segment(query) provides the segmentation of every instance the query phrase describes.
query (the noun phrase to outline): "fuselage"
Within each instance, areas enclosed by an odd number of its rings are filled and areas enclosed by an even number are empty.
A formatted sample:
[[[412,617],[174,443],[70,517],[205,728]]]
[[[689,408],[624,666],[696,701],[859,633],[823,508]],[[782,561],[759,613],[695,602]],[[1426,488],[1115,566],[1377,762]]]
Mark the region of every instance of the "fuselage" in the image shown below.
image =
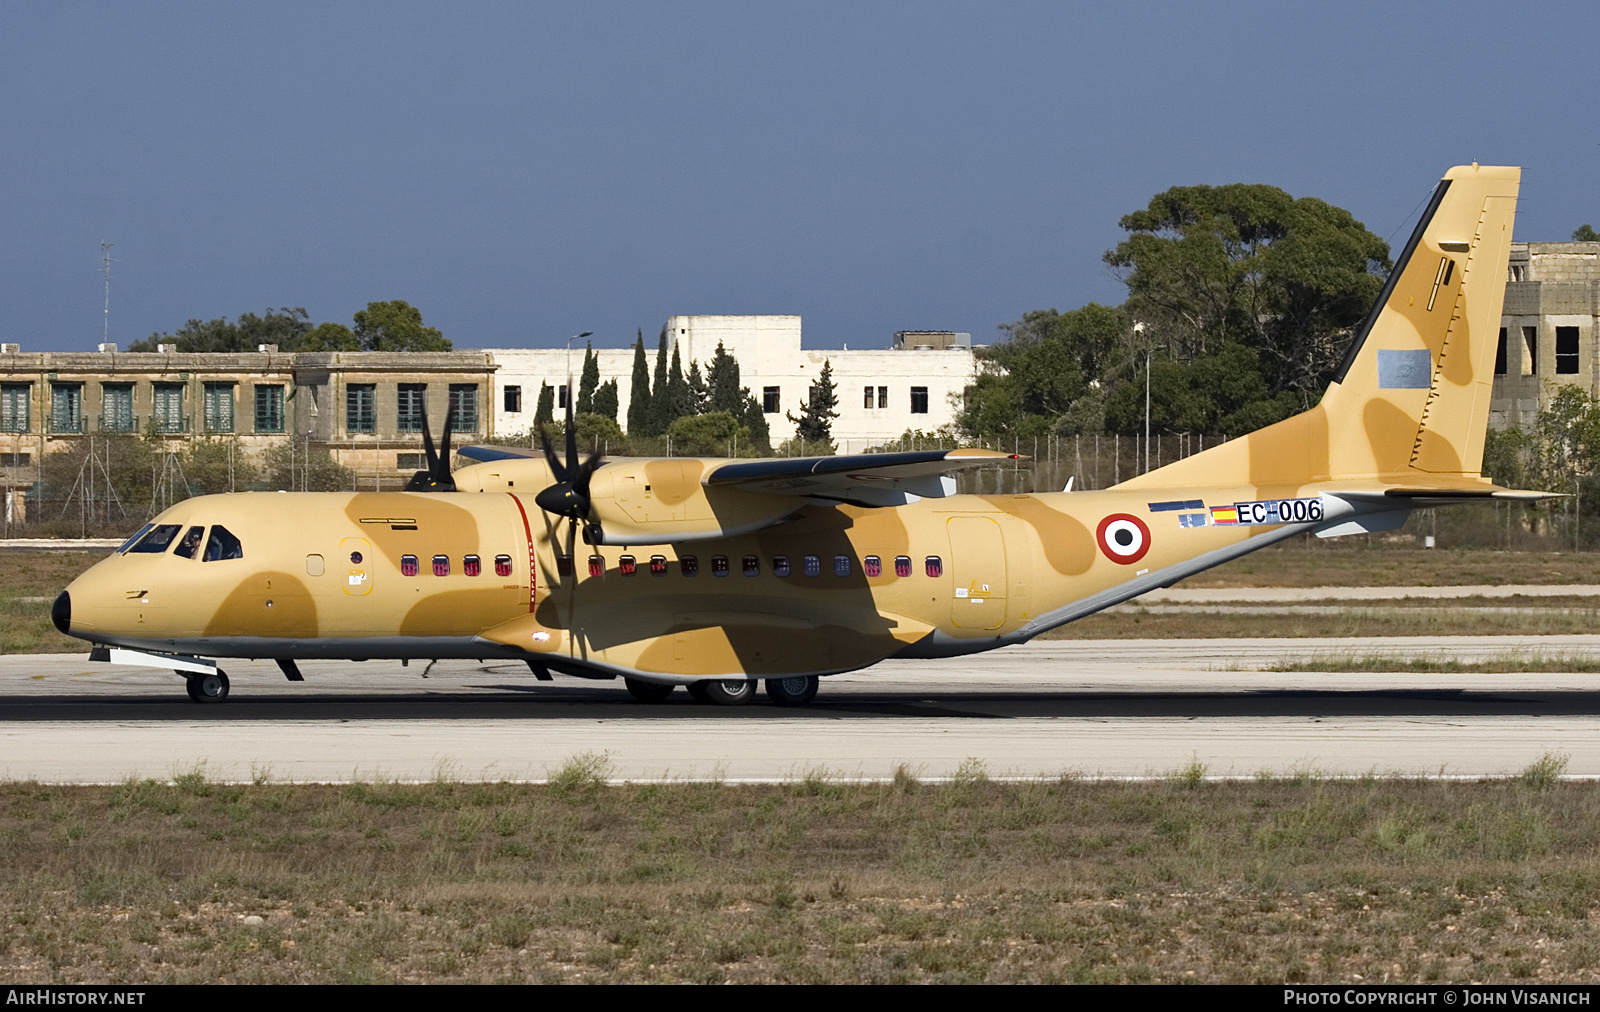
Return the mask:
[[[172,536],[161,551],[123,550],[90,569],[69,586],[69,633],[98,644],[215,657],[316,658],[525,658],[577,673],[615,673],[663,681],[839,672],[891,657],[960,655],[1014,642],[1313,525],[1307,522],[1260,526],[1212,524],[1205,504],[1271,498],[1263,489],[1184,490],[1184,500],[1153,502],[1151,494],[1113,491],[1017,495],[959,495],[892,508],[810,505],[786,522],[738,537],[659,545],[588,547],[566,519],[544,515],[521,493],[245,493],[191,498],[152,521]],[[219,528],[238,543],[235,552],[207,549]]]

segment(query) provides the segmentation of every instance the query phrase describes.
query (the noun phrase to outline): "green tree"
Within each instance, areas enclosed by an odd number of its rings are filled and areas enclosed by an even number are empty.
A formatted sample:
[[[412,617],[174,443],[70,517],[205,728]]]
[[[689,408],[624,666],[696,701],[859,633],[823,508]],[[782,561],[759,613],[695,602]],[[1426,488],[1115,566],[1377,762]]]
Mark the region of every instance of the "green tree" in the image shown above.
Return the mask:
[[[751,456],[757,453],[758,448],[754,446],[750,430],[733,411],[711,411],[700,415],[680,417],[673,422],[668,430],[674,455],[727,456],[731,452],[738,456]]]
[[[791,414],[785,416],[797,426],[797,436],[806,446],[817,445],[806,452],[830,455],[836,450],[831,438],[831,422],[839,416],[836,410],[838,403],[836,388],[831,372],[831,360],[825,359],[824,365],[816,380],[810,385],[806,401],[798,418]]]
[[[1131,235],[1104,256],[1129,287],[1124,309],[1159,335],[1173,356],[1186,364],[1236,341],[1257,350],[1270,395],[1297,389],[1306,399],[1320,394],[1343,355],[1354,329],[1368,313],[1392,265],[1387,244],[1369,231],[1347,211],[1314,198],[1295,198],[1274,186],[1233,183],[1225,186],[1179,186],[1154,196],[1146,208],[1123,217],[1119,225]]]
[[[627,417],[627,430],[630,435],[647,435],[651,417],[650,402],[650,385],[649,370],[643,343],[641,329],[637,335],[630,391],[630,401]]]
[[[538,430],[551,424],[553,420],[554,407],[554,388],[547,383],[541,382],[533,423],[536,438]]]
[[[307,352],[333,352],[360,351],[360,344],[355,334],[350,328],[338,323],[325,322],[307,332],[302,338],[298,346],[292,350]],[[280,350],[291,350],[283,348],[280,344]]]
[[[175,344],[180,353],[222,352],[227,353],[254,352],[262,344],[277,344],[282,352],[298,351],[305,336],[312,331],[307,311],[302,307],[283,307],[277,310],[266,310],[262,316],[251,313],[242,314],[236,324],[224,317],[206,321],[191,319],[175,333],[157,333],[128,347],[129,352],[155,352],[160,344]]]
[[[608,418],[616,423],[619,406],[619,398],[617,380],[611,379],[601,384],[596,391],[593,404],[594,413]]]
[[[668,374],[668,394],[671,406],[670,420],[698,413],[695,409],[688,384],[682,368],[679,346],[674,343],[670,370]]]
[[[594,395],[599,383],[598,356],[589,341],[586,347],[575,407],[578,414],[592,413],[594,409]]]
[[[667,333],[664,325],[659,336],[650,403],[649,435],[660,435],[665,433],[673,418],[674,405],[669,384],[669,373],[667,349]]]
[[[704,413],[709,407],[709,392],[697,361],[692,361],[685,381],[687,410],[680,413],[680,417]]]
[[[341,491],[355,489],[357,477],[355,472],[333,460],[328,451],[311,449],[306,440],[292,439],[270,446],[263,452],[261,460],[262,479],[269,488],[286,490],[323,491]]]
[[[366,309],[354,314],[354,332],[362,351],[409,352],[451,351],[452,345],[437,328],[424,326],[420,310],[401,300],[384,302],[369,302]]]
[[[1600,232],[1598,232],[1588,223],[1582,225],[1572,233],[1572,241],[1591,242],[1600,241]]]
[[[708,368],[706,380],[708,390],[707,411],[713,412],[724,411],[737,414],[743,411],[740,381],[740,368],[735,358],[725,350],[720,340]]]

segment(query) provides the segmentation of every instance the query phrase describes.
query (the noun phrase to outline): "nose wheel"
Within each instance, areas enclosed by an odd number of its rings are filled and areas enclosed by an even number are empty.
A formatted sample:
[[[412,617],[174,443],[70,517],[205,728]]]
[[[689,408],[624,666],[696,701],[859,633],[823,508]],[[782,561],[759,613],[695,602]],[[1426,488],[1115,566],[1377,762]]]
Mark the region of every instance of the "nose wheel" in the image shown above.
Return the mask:
[[[212,673],[199,674],[195,673],[185,673],[186,691],[192,702],[204,704],[216,704],[224,702],[228,695],[230,686],[228,676],[220,669]]]

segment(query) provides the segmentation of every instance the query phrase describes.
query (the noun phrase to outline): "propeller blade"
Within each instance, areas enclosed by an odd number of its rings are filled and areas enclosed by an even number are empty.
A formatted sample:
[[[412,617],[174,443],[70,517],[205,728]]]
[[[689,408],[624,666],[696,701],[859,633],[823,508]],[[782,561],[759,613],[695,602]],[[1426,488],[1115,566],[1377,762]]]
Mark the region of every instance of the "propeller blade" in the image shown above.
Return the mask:
[[[422,430],[424,446],[426,470],[430,477],[435,473],[438,459],[438,455],[433,442],[427,417],[425,403],[421,409]]]
[[[453,421],[453,409],[446,414],[446,429],[442,441],[442,456],[434,444],[427,418],[425,404],[420,410],[426,469],[417,471],[405,486],[405,491],[420,492],[452,492],[456,490],[449,468],[450,427]]]
[[[579,463],[577,456],[576,430],[575,428],[573,386],[571,377],[569,374],[567,387],[565,432],[566,438],[566,448],[567,468],[569,475],[578,473]]]
[[[450,447],[455,411],[454,404],[447,409],[441,440],[440,452],[430,471],[435,483],[440,486],[448,485],[451,491],[455,489],[450,474]]]

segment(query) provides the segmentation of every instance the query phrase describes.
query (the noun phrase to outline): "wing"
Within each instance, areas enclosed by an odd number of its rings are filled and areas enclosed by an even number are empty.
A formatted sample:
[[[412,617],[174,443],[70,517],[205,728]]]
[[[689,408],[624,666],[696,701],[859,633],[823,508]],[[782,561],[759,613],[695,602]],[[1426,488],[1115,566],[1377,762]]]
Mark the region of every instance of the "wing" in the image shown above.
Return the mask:
[[[1023,459],[1017,455],[978,449],[948,450],[849,455],[825,457],[765,459],[724,463],[710,470],[701,480],[708,489],[733,488],[769,495],[789,496],[872,507],[904,505],[919,498],[935,498],[955,494],[955,482],[946,472]]]

